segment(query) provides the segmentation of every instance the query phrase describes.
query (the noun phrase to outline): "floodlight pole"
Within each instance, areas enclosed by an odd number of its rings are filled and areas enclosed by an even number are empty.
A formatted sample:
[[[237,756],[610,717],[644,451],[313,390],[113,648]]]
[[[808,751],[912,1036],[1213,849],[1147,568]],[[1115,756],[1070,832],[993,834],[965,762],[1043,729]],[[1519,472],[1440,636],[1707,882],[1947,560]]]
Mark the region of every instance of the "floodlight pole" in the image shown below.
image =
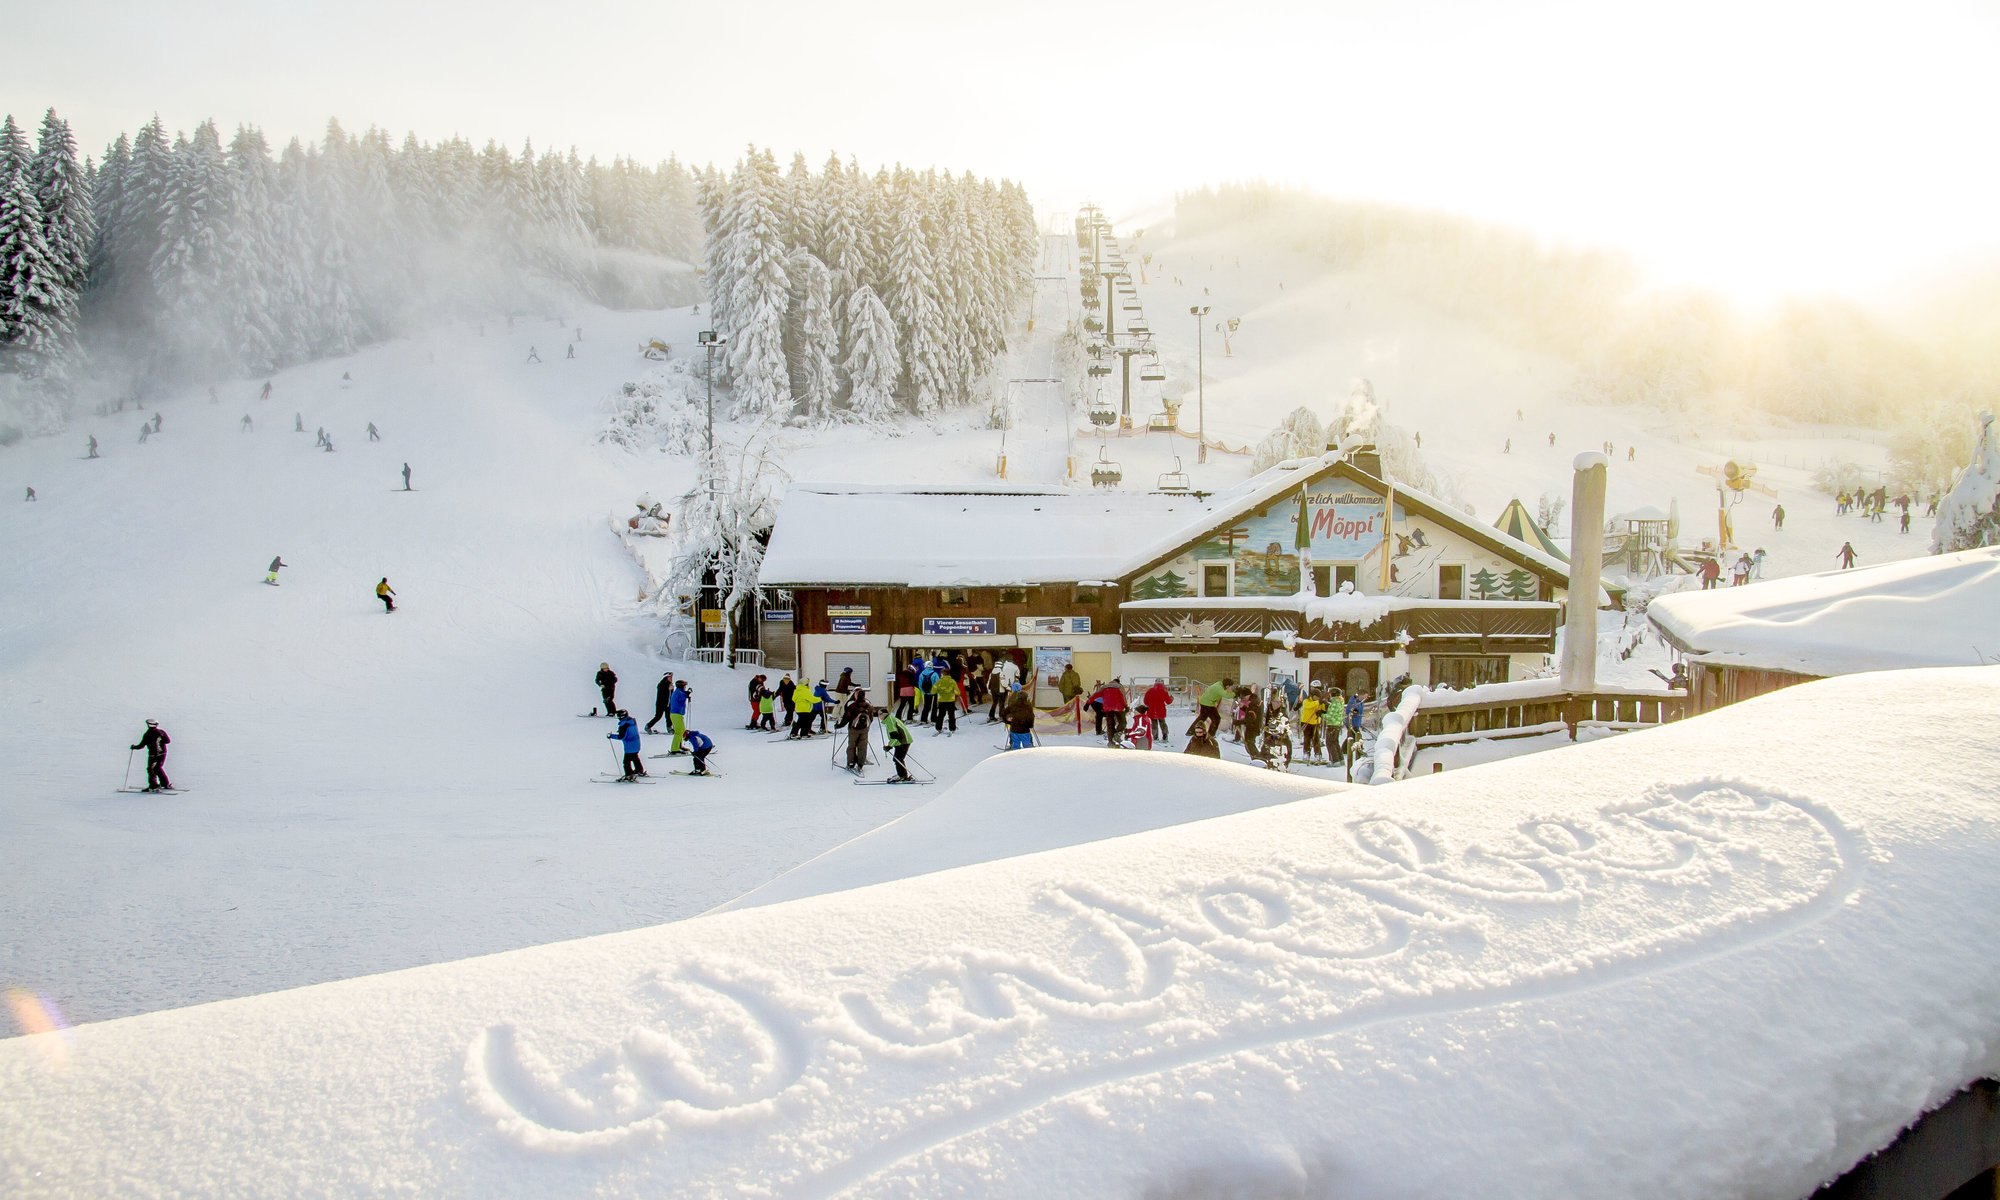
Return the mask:
[[[1207,459],[1205,433],[1205,361],[1203,320],[1210,310],[1210,306],[1199,305],[1190,307],[1190,314],[1196,317],[1198,349],[1198,462],[1206,464]]]

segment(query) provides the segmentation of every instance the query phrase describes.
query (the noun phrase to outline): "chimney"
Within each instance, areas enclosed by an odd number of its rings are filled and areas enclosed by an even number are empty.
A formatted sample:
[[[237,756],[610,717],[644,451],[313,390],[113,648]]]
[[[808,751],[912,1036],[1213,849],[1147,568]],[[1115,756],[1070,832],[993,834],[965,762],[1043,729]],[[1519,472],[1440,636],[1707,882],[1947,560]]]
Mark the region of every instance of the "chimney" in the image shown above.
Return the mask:
[[[1347,455],[1349,462],[1363,472],[1377,478],[1384,478],[1382,459],[1378,449],[1371,443],[1364,443],[1353,448]]]
[[[1561,681],[1565,690],[1576,695],[1595,691],[1595,661],[1597,636],[1598,598],[1601,582],[1607,458],[1599,452],[1584,452],[1575,458],[1571,515],[1570,575],[1567,596],[1567,616],[1561,660]]]

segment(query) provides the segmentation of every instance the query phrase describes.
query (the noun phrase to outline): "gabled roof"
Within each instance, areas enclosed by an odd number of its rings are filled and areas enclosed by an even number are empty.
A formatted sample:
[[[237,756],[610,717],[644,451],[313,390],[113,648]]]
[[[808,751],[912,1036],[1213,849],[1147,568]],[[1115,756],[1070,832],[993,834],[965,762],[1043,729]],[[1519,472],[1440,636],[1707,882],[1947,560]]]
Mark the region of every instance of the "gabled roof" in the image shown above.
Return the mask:
[[[1362,470],[1333,451],[1314,459],[1294,460],[1257,475],[1234,493],[1219,493],[1209,510],[1198,513],[1169,534],[1157,539],[1130,558],[1112,577],[1127,582],[1186,551],[1220,528],[1266,507],[1304,484],[1337,477],[1384,495],[1391,484]],[[1421,491],[1399,483],[1394,486],[1396,501],[1505,559],[1567,587],[1568,563],[1560,554],[1530,544],[1473,520],[1452,506]],[[1623,590],[1605,582],[1605,592],[1620,596]]]
[[[1565,563],[1569,561],[1568,556],[1548,537],[1546,533],[1528,513],[1520,500],[1516,497],[1512,499],[1494,523],[1494,527],[1510,537],[1541,550]]]
[[[896,584],[918,587],[1000,586],[1110,579],[1137,531],[1175,527],[1205,511],[1213,497],[1200,493],[1087,492],[963,486],[913,487],[801,484],[789,487],[781,503],[759,577],[762,586],[787,587]]]
[[[2000,652],[2000,546],[1847,570],[1772,580],[1740,587],[1664,594],[1648,604],[1648,617],[1669,641],[1692,660],[1713,665],[1827,676],[1875,670],[1983,664]]]

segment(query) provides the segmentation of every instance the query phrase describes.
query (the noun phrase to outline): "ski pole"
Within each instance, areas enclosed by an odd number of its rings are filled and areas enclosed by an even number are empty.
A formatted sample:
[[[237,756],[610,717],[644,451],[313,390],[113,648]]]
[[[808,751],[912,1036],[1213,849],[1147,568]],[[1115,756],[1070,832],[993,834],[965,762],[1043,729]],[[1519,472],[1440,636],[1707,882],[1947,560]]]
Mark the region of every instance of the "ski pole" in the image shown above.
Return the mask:
[[[121,790],[129,790],[130,776],[130,772],[132,764],[136,751],[128,749],[128,761],[123,782],[121,786]]]

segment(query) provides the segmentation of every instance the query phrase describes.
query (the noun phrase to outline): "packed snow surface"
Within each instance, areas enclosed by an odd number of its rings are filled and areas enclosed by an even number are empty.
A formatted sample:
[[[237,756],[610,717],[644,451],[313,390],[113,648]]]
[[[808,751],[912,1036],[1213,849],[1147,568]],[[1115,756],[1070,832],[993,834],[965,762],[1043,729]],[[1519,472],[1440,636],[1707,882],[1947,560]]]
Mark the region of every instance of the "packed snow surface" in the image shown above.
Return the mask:
[[[1705,591],[1680,592],[1652,601],[1648,617],[1697,661],[1821,676],[1908,667],[1974,664],[1992,661],[2000,652],[2000,546]]]
[[[722,908],[752,907],[1138,832],[1345,790],[1345,785],[1196,757],[1077,747],[1051,747],[1032,754],[1006,754],[980,764],[934,800],[904,816],[825,853]]]
[[[119,1194],[714,1195],[1170,1195],[1805,1196],[1967,1082],[2000,1068],[2000,831],[2000,668],[1964,668],[1851,677],[1797,687],[1688,722],[1556,753],[747,911],[0,1042],[0,1128],[33,1133],[0,1140],[0,1192],[25,1197]],[[1866,740],[1866,756],[1827,755],[1826,745]]]

